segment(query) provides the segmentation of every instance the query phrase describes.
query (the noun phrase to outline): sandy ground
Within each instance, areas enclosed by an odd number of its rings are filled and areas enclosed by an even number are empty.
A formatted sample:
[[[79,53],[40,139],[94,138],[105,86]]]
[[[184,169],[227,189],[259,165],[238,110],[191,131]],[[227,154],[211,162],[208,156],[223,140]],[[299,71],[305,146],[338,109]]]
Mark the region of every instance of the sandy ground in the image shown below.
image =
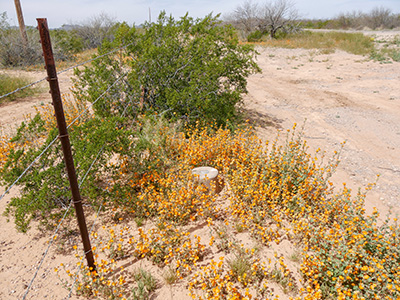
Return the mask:
[[[321,148],[329,153],[340,149],[340,143],[346,141],[341,158],[341,163],[333,180],[338,185],[344,182],[357,191],[358,187],[365,187],[367,183],[376,182],[376,175],[380,175],[376,188],[368,195],[366,206],[369,212],[374,205],[386,213],[391,207],[396,213],[400,211],[400,89],[400,63],[385,64],[369,61],[362,57],[339,51],[333,54],[321,55],[315,50],[260,49],[259,64],[264,72],[251,77],[248,88],[250,92],[245,101],[245,105],[253,117],[259,120],[260,124],[264,123],[273,125],[258,129],[261,135],[269,137],[274,134],[274,127],[285,129],[289,128],[295,123],[301,125],[305,122],[305,137],[312,149]]]
[[[257,130],[262,138],[274,139],[277,129],[291,128],[294,123],[303,124],[306,119],[304,133],[311,149],[321,148],[329,153],[340,149],[341,142],[346,141],[342,154],[341,164],[332,180],[339,187],[344,181],[354,190],[376,180],[376,175],[381,174],[377,185],[368,195],[366,202],[366,211],[372,211],[373,206],[385,214],[390,211],[400,213],[400,63],[382,64],[370,61],[364,57],[349,54],[339,51],[326,55],[319,54],[317,50],[296,50],[260,48],[258,62],[264,73],[250,76],[248,85],[249,93],[245,98],[245,108],[251,120],[258,126]],[[0,216],[0,295],[0,299],[21,299],[47,247],[49,239],[34,228],[26,234],[18,233],[12,221],[8,222],[4,216]],[[53,246],[42,266],[26,299],[66,299],[68,292],[62,285],[53,270],[62,263],[71,268],[76,262],[72,254],[62,254],[63,250]],[[34,113],[34,105],[51,101],[49,94],[45,93],[34,99],[19,101],[0,106],[0,121],[2,127],[11,130],[27,113]],[[151,299],[189,299],[181,285],[163,288]],[[71,72],[60,76],[60,87],[65,93],[71,83],[69,79]],[[0,212],[3,212],[11,196],[18,191],[13,192],[0,202]],[[35,80],[45,77],[45,73],[37,72],[32,75]]]
[[[0,128],[4,131],[9,132],[16,128],[25,117],[30,114],[35,115],[35,106],[39,106],[44,103],[50,103],[52,102],[49,90],[48,82],[45,80],[34,86],[39,88],[39,89],[44,92],[32,98],[28,98],[21,100],[16,100],[12,102],[0,104]],[[11,75],[16,75],[32,79],[29,82],[33,82],[41,80],[47,77],[47,73],[38,71],[31,72],[7,70],[7,71],[0,70],[0,72],[6,72]],[[73,70],[63,73],[58,76],[59,84],[61,93],[67,93],[72,85],[71,76],[73,76]]]

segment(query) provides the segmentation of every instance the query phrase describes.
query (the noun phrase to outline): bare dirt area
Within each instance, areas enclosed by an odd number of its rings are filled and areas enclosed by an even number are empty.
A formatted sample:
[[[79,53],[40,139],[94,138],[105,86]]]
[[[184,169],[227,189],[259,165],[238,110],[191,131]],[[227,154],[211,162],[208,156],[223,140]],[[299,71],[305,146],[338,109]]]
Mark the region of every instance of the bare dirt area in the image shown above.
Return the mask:
[[[249,93],[245,99],[245,106],[251,116],[257,120],[273,126],[260,126],[259,131],[261,136],[271,138],[277,128],[286,129],[292,127],[294,123],[301,125],[305,122],[305,137],[312,150],[320,148],[330,153],[340,150],[340,144],[345,141],[340,164],[333,181],[338,186],[345,182],[356,194],[358,187],[364,187],[369,183],[375,182],[376,176],[380,175],[377,185],[368,195],[366,202],[367,211],[371,211],[374,206],[384,213],[400,211],[400,82],[400,63],[381,64],[367,59],[361,56],[352,55],[341,51],[326,55],[319,54],[317,50],[259,48],[260,54],[257,60],[264,73],[251,76],[249,83]]]
[[[35,113],[35,107],[45,103],[51,103],[51,95],[47,92],[49,89],[48,82],[45,80],[35,86],[44,91],[43,93],[30,97],[0,104],[0,128],[8,132],[16,128],[23,119],[29,114],[34,115]],[[8,70],[6,71],[0,71],[1,72],[7,72],[7,74],[25,77],[29,79],[33,82],[41,80],[47,77],[46,71],[39,71],[29,72],[18,70]],[[71,75],[73,77],[73,70],[71,70],[58,75],[59,84],[61,93],[67,93],[72,85]]]
[[[344,182],[356,192],[359,187],[364,188],[368,183],[375,182],[377,174],[381,174],[376,186],[368,195],[366,201],[366,208],[369,213],[376,206],[383,216],[391,210],[394,214],[400,211],[400,63],[381,64],[360,56],[353,55],[340,51],[330,54],[322,54],[317,50],[265,48],[259,48],[258,62],[264,73],[250,76],[248,83],[249,94],[244,97],[245,109],[249,119],[254,123],[261,138],[271,140],[275,138],[278,129],[285,130],[293,127],[296,122],[300,128],[305,121],[304,135],[310,147],[310,151],[320,148],[327,151],[328,158],[335,150],[339,152],[342,142],[346,141],[341,154],[341,162],[332,180],[339,189]],[[51,237],[43,234],[32,225],[32,229],[26,234],[16,232],[13,220],[0,216],[0,299],[22,299],[24,294],[44,255]],[[76,265],[76,260],[68,245],[51,246],[47,257],[37,274],[36,278],[26,299],[67,299],[69,290],[65,289],[53,270],[62,263],[71,271]],[[35,113],[34,105],[50,102],[50,96],[47,92],[34,98],[0,105],[0,121],[3,129],[11,129],[29,113]],[[151,299],[191,299],[184,288],[184,283],[162,287]],[[61,92],[67,92],[71,84],[72,71],[59,75]],[[4,211],[7,204],[18,191],[14,190],[0,202],[0,212]],[[28,74],[36,80],[46,77],[43,71]],[[290,245],[280,244],[281,252],[290,251]],[[281,295],[280,299],[290,299],[285,295]],[[79,243],[79,237],[74,236],[75,241]],[[91,225],[92,220],[90,217],[87,224]],[[70,299],[80,299],[73,295]]]

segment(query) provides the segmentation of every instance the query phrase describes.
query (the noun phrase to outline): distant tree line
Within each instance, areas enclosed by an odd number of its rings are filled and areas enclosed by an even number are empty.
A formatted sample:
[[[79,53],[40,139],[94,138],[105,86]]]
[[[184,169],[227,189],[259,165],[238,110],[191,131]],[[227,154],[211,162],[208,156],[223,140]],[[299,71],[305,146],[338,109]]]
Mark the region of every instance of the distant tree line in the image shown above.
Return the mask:
[[[263,36],[268,36],[273,39],[285,37],[289,34],[298,32],[303,28],[326,29],[362,29],[369,28],[373,30],[380,29],[389,29],[400,28],[400,13],[394,13],[390,8],[377,7],[366,13],[358,11],[343,13],[331,19],[307,19],[301,18],[293,0],[268,0],[259,3],[252,0],[246,0],[238,6],[232,12],[225,16],[224,21],[232,25],[236,28],[240,38],[250,41],[260,40]],[[104,40],[113,41],[115,33],[121,24],[107,14],[103,13],[76,24],[64,25],[60,28],[51,30],[53,49],[56,59],[61,60],[73,59],[75,54],[84,50],[96,48],[101,45]],[[6,11],[0,14],[0,65],[4,67],[19,67],[42,63],[42,55],[38,32],[34,27],[27,27],[27,33],[29,42],[27,46],[23,44],[18,28],[9,25]]]
[[[394,13],[390,8],[379,7],[373,8],[369,13],[357,12],[341,13],[337,17],[330,19],[305,19],[301,18],[293,0],[269,0],[261,3],[250,0],[245,0],[242,4],[238,5],[232,12],[225,16],[225,21],[233,25],[238,31],[242,39],[246,39],[250,41],[258,40],[267,34],[271,39],[284,37],[288,34],[297,32],[303,28],[326,29],[363,29],[367,28],[375,30],[378,29],[392,29],[400,27],[400,13]]]
[[[330,19],[325,19],[303,20],[301,22],[302,26],[306,28],[325,29],[354,29],[359,30],[368,28],[373,30],[382,29],[389,29],[400,28],[400,13],[394,13],[391,9],[383,7],[375,7],[370,11],[366,13],[360,11],[356,11],[344,13],[340,13],[339,15],[334,18]]]

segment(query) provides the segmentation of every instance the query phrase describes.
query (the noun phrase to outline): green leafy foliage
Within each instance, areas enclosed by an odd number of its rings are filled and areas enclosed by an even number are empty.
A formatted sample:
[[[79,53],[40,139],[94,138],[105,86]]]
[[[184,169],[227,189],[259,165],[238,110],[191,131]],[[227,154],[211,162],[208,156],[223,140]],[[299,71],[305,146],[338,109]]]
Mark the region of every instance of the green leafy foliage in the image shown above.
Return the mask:
[[[6,213],[15,215],[15,222],[18,229],[24,232],[28,230],[30,221],[34,218],[47,226],[56,223],[70,203],[71,195],[69,189],[69,184],[62,155],[61,145],[58,140],[54,145],[47,150],[33,165],[31,169],[16,183],[20,188],[20,196],[12,198]],[[107,192],[105,188],[104,177],[99,176],[100,170],[107,172],[105,165],[111,154],[118,153],[122,146],[129,143],[128,139],[129,131],[118,130],[118,126],[122,123],[123,119],[115,117],[106,121],[96,118],[91,119],[73,128],[69,133],[78,179],[82,184],[82,197],[92,205],[98,206]],[[46,139],[42,135],[47,133],[44,127],[45,122],[38,113],[33,119],[26,123],[22,123],[12,141],[16,144],[15,148],[11,149],[7,161],[0,171],[3,186],[12,184],[47,146],[58,134],[56,127],[50,131]]]
[[[82,38],[74,31],[69,31],[61,29],[51,30],[50,33],[53,41],[55,41],[60,48],[61,48],[63,52],[72,55],[70,54],[75,54],[80,52],[84,50],[84,42]]]
[[[261,31],[257,30],[255,31],[250,33],[247,37],[247,41],[250,42],[257,42],[261,41],[261,40],[264,35]]]
[[[209,16],[195,20],[186,16],[177,21],[162,13],[156,23],[148,24],[141,33],[125,24],[118,26],[113,42],[105,41],[99,50],[99,54],[105,54],[115,47],[124,46],[123,50],[115,52],[93,61],[92,66],[76,72],[79,76],[75,93],[80,102],[90,101],[94,103],[93,114],[87,114],[68,130],[79,182],[86,178],[82,186],[82,198],[94,208],[107,200],[113,205],[127,206],[136,211],[138,219],[148,217],[151,212],[150,206],[138,204],[136,194],[140,188],[140,179],[155,171],[161,173],[174,162],[174,156],[169,146],[179,126],[167,124],[166,119],[183,119],[182,123],[215,122],[219,125],[224,125],[236,117],[242,94],[246,92],[246,79],[249,74],[260,70],[254,60],[255,52],[251,46],[240,46],[231,26],[222,26],[216,17]],[[35,160],[58,134],[50,107],[47,112],[39,114],[23,123],[4,151],[7,155],[0,167],[1,184],[10,186],[34,160],[32,168],[17,182],[21,193],[10,201],[6,214],[15,216],[16,227],[22,231],[27,231],[31,220],[35,219],[45,226],[55,225],[69,205],[71,197],[60,142],[56,141],[39,159]],[[79,114],[76,105],[71,105],[75,115]]]
[[[91,67],[77,72],[78,78],[76,94],[92,102],[127,71],[127,79],[120,80],[112,89],[112,97],[105,97],[94,106],[98,114],[105,115],[119,113],[127,101],[135,103],[138,108],[129,112],[134,115],[139,111],[163,113],[169,119],[182,119],[189,124],[200,120],[205,123],[215,121],[220,125],[225,125],[228,119],[235,119],[237,115],[237,108],[241,101],[241,95],[246,92],[246,79],[251,73],[261,71],[254,60],[255,51],[250,45],[240,45],[232,27],[221,25],[218,17],[208,16],[202,19],[195,19],[185,16],[178,21],[162,12],[156,23],[146,23],[143,33],[138,33],[135,29],[123,24],[118,28],[114,43],[104,43],[98,54],[105,53],[111,49],[120,46],[128,46],[119,53],[111,55],[106,59],[94,63]]]

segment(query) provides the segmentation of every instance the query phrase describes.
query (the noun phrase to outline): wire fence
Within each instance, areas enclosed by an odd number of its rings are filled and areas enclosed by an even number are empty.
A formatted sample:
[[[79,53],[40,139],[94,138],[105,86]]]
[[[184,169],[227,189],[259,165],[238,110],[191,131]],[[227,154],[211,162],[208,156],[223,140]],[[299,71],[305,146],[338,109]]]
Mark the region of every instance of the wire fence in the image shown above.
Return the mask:
[[[0,197],[0,201],[3,199],[6,194],[10,192],[10,191],[21,179],[32,167],[47,151],[57,140],[58,136],[52,140],[49,144],[32,162],[22,173],[6,190]],[[119,78],[112,84],[94,101],[73,120],[72,119],[71,123],[66,127],[69,128],[79,120],[83,115],[89,111],[91,107],[97,103],[105,94],[123,78],[127,73],[124,74],[124,75]]]
[[[3,199],[6,194],[10,192],[10,191],[25,175],[32,167],[48,150],[57,140],[59,138],[57,137],[53,139],[49,144],[32,162],[22,173],[6,190],[1,196],[0,198],[0,202]]]
[[[71,208],[72,202],[71,200],[70,203],[58,225],[50,240],[49,239],[49,244],[44,253],[42,258],[36,267],[36,271],[33,276],[29,284],[23,297],[25,300],[29,292],[45,259],[46,258],[58,232],[60,229],[62,224]],[[125,73],[111,84],[93,103],[76,117],[68,126],[69,128],[81,117],[98,101],[114,86],[122,79],[127,75]],[[24,175],[46,152],[55,142],[58,138],[58,137],[53,140],[37,158],[30,164],[28,168],[24,170],[23,174],[10,186],[0,199],[1,200],[7,192],[13,188]],[[103,145],[90,165],[88,169],[81,179],[79,183],[79,187],[81,187],[95,163],[97,161],[104,149],[105,145]],[[103,203],[101,203],[98,209],[94,220],[91,229],[92,233],[97,219],[103,206]],[[130,103],[128,103],[125,108],[122,116],[125,114],[126,110]]]
[[[73,201],[70,199],[68,207],[64,208],[64,212],[62,217],[59,221],[56,228],[48,241],[48,244],[40,260],[34,268],[36,270],[30,280],[22,297],[22,299],[27,299],[28,295],[31,290],[46,259],[51,252],[51,248],[61,230],[63,223],[66,219],[71,209]],[[56,144],[59,137],[57,136],[44,148],[22,172],[16,179],[4,192],[0,197],[0,201],[12,190],[31,169],[35,167],[39,160],[45,156],[49,149]],[[99,101],[117,85],[128,73],[125,73],[118,78],[111,84],[107,87],[105,91],[92,102],[71,121],[67,128],[70,128],[83,116]],[[89,63],[115,53],[129,46],[128,44],[126,46],[114,49],[106,53],[70,67],[59,72],[56,74],[61,74],[78,67]],[[86,171],[81,178],[79,182],[79,188],[84,183],[92,169],[104,150],[105,143],[98,152]],[[46,80],[48,78],[44,78],[17,89],[9,93],[0,96],[1,99],[33,86]],[[92,234],[94,231],[95,225],[98,220],[100,213],[103,208],[103,201],[95,212],[95,216],[90,231]],[[125,115],[129,106],[132,105],[132,99],[126,103],[121,116]],[[69,291],[68,299],[71,297],[76,281],[74,280]]]
[[[115,53],[124,49],[130,46],[132,44],[127,44],[127,45],[112,50],[108,52],[90,59],[72,66],[65,69],[56,73],[59,75],[69,71],[76,68],[90,63],[99,59]],[[0,96],[0,100],[7,97],[38,84],[42,82],[47,80],[47,77],[41,79],[18,88],[12,91]]]
[[[56,238],[58,232],[69,211],[71,208],[73,201],[71,200],[69,205],[64,214],[58,225],[49,242],[49,244],[44,253],[42,258],[37,267],[37,269],[30,282],[30,283],[27,288],[23,297],[23,299],[25,299],[29,292],[35,279],[36,279],[38,273],[46,257],[49,252],[49,250],[53,243]],[[95,162],[96,162],[104,148],[104,146],[103,146],[96,157],[91,164],[89,168],[79,183],[79,187],[81,187],[84,182],[85,181]],[[91,232],[93,231],[94,225],[96,221],[103,206],[101,203],[98,210],[94,221],[92,227]]]
[[[36,268],[36,271],[33,276],[28,286],[22,299],[26,299],[27,296],[33,284],[34,280],[35,280],[40,269],[44,261],[47,256],[52,245],[57,236],[57,234],[60,228],[68,213],[71,208],[73,202],[71,199],[70,203],[63,216],[51,238],[49,242],[49,244],[44,253],[41,260]]]

